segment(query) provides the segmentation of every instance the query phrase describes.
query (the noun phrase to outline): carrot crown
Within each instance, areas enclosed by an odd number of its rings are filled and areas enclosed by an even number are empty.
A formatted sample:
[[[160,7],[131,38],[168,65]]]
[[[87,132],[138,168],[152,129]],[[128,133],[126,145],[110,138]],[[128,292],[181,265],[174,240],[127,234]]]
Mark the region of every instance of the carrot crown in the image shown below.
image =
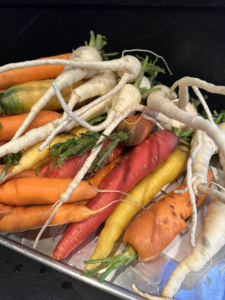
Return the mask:
[[[85,264],[104,263],[105,263],[105,265],[101,267],[94,270],[90,270],[86,271],[81,275],[87,277],[92,277],[96,275],[100,270],[107,268],[104,274],[100,277],[99,282],[102,283],[108,275],[122,264],[127,265],[133,260],[137,258],[137,253],[134,248],[130,245],[127,245],[123,252],[121,254],[111,257],[96,260],[84,261]]]

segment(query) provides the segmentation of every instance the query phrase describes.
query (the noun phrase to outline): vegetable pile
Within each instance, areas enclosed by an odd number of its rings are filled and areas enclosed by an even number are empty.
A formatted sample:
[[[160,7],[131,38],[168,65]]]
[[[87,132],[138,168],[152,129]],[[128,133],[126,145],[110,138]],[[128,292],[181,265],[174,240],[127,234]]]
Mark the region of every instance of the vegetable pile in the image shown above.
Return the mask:
[[[34,244],[35,248],[41,235],[47,226],[70,224],[53,253],[53,258],[57,260],[64,259],[94,231],[102,222],[106,221],[92,256],[85,261],[86,265],[83,276],[91,277],[97,275],[100,270],[107,268],[106,272],[99,279],[101,283],[112,270],[135,259],[147,261],[159,255],[176,236],[186,228],[187,221],[191,217],[190,243],[193,248],[190,254],[176,268],[161,293],[163,297],[172,298],[179,288],[186,275],[191,271],[199,271],[206,263],[225,243],[224,227],[225,201],[225,192],[211,188],[215,177],[209,170],[211,156],[218,151],[221,165],[225,166],[225,141],[224,111],[212,115],[199,88],[211,93],[225,94],[225,87],[211,84],[197,78],[185,77],[175,82],[171,88],[156,82],[157,73],[165,73],[164,69],[156,65],[159,55],[153,62],[148,55],[144,58],[123,53],[121,58],[108,60],[115,54],[106,54],[103,49],[106,44],[105,37],[91,33],[90,42],[68,54],[18,63],[13,63],[0,67],[0,89],[6,89],[0,95],[0,155],[2,164],[0,168],[0,231],[18,232],[30,229],[41,228]],[[168,194],[147,209],[145,207],[165,185],[186,171],[186,183]],[[202,230],[195,242],[197,209],[208,195],[212,197]],[[122,254],[112,257],[108,257],[115,243],[124,232],[123,241],[126,247]],[[187,87],[191,87],[199,100],[191,101]],[[152,299],[150,295],[140,292],[133,283],[131,289],[143,296]],[[202,115],[198,113],[196,107],[198,102],[202,104],[204,111]],[[144,212],[131,223],[131,220],[142,208]],[[178,96],[174,91],[178,88]]]

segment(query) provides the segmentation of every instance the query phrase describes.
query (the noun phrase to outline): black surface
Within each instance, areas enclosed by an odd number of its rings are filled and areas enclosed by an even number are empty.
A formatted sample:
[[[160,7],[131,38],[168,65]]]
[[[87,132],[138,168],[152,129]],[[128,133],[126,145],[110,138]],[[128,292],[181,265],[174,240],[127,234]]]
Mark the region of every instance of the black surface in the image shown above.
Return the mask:
[[[121,299],[83,283],[82,282],[37,262],[1,245],[0,246],[0,278],[1,288],[0,299],[3,300],[25,299],[36,300],[48,300],[46,299],[55,300],[94,300],[101,299],[114,300]]]
[[[224,70],[225,61],[224,51],[225,47],[224,31],[225,27],[225,7],[190,7],[131,5],[77,5],[73,4],[47,5],[41,4],[37,5],[0,5],[0,34],[1,38],[0,53],[0,65],[7,63],[32,59],[69,52],[78,46],[83,45],[85,40],[89,40],[89,31],[92,30],[96,33],[101,33],[108,38],[107,52],[119,51],[136,48],[152,50],[165,58],[173,73],[173,77],[168,74],[159,78],[164,83],[170,85],[183,76],[194,76],[218,85],[224,85],[225,69]],[[211,109],[221,109],[223,101],[223,96],[210,95],[208,102]],[[163,62],[159,60],[159,65],[164,67]]]
[[[56,1],[52,0],[40,1],[31,1],[0,0],[0,66],[8,63],[34,59],[69,52],[78,46],[83,45],[85,40],[89,40],[89,30],[105,35],[108,39],[107,52],[119,51],[136,48],[152,50],[165,58],[173,73],[173,77],[168,74],[159,78],[161,82],[169,85],[184,76],[198,77],[209,82],[219,85],[225,85],[225,57],[224,53],[225,45],[224,33],[225,29],[225,14],[224,1],[151,1],[146,5],[147,1],[121,1],[122,5],[118,5],[119,1],[98,1],[96,6],[92,0],[82,1],[82,5],[78,5],[81,1]],[[45,274],[40,271],[44,266],[0,245],[0,276],[1,288],[0,299],[83,299],[87,300],[104,299],[118,299],[114,297],[47,267]],[[224,96],[209,95],[208,103],[211,109],[224,109]],[[64,289],[61,285],[68,286],[65,282],[71,282],[71,288]],[[20,265],[22,265],[20,272],[16,273],[14,269]],[[159,60],[159,66],[164,67],[163,62]],[[8,259],[12,263],[5,263]]]

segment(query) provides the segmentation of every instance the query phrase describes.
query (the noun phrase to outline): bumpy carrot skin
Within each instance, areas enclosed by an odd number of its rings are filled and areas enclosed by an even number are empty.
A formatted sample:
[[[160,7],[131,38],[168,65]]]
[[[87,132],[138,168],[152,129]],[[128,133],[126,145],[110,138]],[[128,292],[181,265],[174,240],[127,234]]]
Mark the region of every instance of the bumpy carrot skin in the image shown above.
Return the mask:
[[[0,74],[0,89],[6,89],[14,85],[24,83],[30,81],[39,80],[50,79],[54,79],[63,71],[64,67],[65,66],[57,65],[45,65],[41,66],[31,67],[24,69],[17,69],[3,73]],[[55,58],[64,59],[68,59],[71,55],[71,53],[66,53],[68,54],[64,54],[56,56],[48,57],[50,59],[57,59]],[[43,59],[47,59],[45,58],[40,58]]]
[[[147,210],[146,210],[135,220],[131,223],[128,229],[127,229],[123,238],[123,242],[127,245],[121,254],[111,257],[100,259],[85,261],[86,264],[105,263],[107,269],[104,274],[100,277],[99,282],[103,282],[106,277],[115,269],[119,266],[123,264],[127,265],[138,256],[141,261],[147,261],[154,258],[159,255],[162,251],[174,238],[177,235],[186,228],[186,224],[185,220],[191,215],[192,207],[190,203],[190,197],[188,192],[181,194],[177,194],[173,191],[172,191]],[[88,277],[96,275],[101,268],[93,270],[87,270],[81,275]],[[197,207],[203,202],[207,195],[203,194],[197,200]],[[213,174],[209,171],[207,181],[213,181]],[[178,188],[182,190],[186,187],[186,183]]]
[[[30,229],[34,229],[42,227],[45,223],[49,216],[51,212],[47,213],[43,218],[43,216],[51,207],[51,205],[34,206],[26,207],[21,207],[5,206],[4,204],[0,204],[0,231],[13,232],[19,232],[24,231]],[[78,222],[84,220],[91,215],[95,213],[83,205],[64,204],[59,209],[50,223],[50,226],[53,226],[67,224],[73,222]],[[6,210],[8,212],[1,213]]]
[[[21,114],[23,115],[8,116],[0,117],[1,128],[0,129],[0,142],[6,141],[10,141],[27,116],[29,114]],[[37,128],[57,119],[61,117],[59,113],[51,111],[41,111],[34,119],[27,129],[24,133],[34,128]]]
[[[126,231],[123,238],[123,243],[132,245],[137,252],[140,260],[145,261],[151,260],[160,254],[166,246],[170,244],[175,237],[186,228],[186,224],[185,220],[191,215],[191,209],[189,193],[187,192],[181,194],[177,193],[177,194],[172,191],[140,215],[137,219],[132,222]],[[201,197],[197,197],[197,207],[199,207],[206,197],[206,194],[201,194]],[[209,171],[207,181],[213,181],[213,174]],[[182,190],[187,186],[184,184],[175,190]]]
[[[151,121],[147,120],[142,117],[141,118],[141,113],[138,114],[128,118],[120,123],[116,129],[116,133],[121,131],[126,133],[127,135],[127,139],[124,143],[124,145],[129,146],[133,146],[138,144],[147,137],[155,126],[155,123]]]
[[[102,181],[101,185],[101,189],[106,190],[118,190],[122,192],[127,192],[139,181],[164,160],[175,150],[178,144],[178,138],[172,131],[159,131],[146,138],[143,142],[130,150],[123,158],[120,162],[121,163],[118,167],[113,169]],[[119,203],[114,203],[95,216],[92,216],[83,222],[81,223],[75,223],[71,224],[65,233],[62,240],[59,243],[53,253],[53,257],[58,260],[64,258],[75,248],[96,228],[103,222],[118,204]],[[103,192],[89,201],[88,208],[96,210],[108,204],[117,199],[123,197],[123,193],[109,193]]]
[[[157,167],[140,181],[136,186],[129,191],[129,195],[135,198],[142,206],[146,206],[163,187],[165,185],[176,178],[185,170],[189,154],[188,152],[178,147],[172,154]],[[96,247],[89,260],[93,260],[105,258],[110,254],[115,243],[126,229],[130,221],[141,208],[139,205],[126,201],[119,202],[119,204],[107,219],[104,227],[99,236]],[[84,270],[94,270],[99,264],[87,264]],[[125,196],[123,200],[131,200],[130,196]]]
[[[30,205],[38,205],[54,203],[58,200],[60,196],[66,189],[72,180],[65,178],[49,178],[35,177],[33,178],[22,178],[11,180],[7,182],[0,187],[0,203],[7,205],[17,206]],[[81,181],[76,190],[72,194],[68,202],[70,203],[77,202],[77,201],[90,199],[96,195],[97,195],[97,186],[91,185],[85,181]]]

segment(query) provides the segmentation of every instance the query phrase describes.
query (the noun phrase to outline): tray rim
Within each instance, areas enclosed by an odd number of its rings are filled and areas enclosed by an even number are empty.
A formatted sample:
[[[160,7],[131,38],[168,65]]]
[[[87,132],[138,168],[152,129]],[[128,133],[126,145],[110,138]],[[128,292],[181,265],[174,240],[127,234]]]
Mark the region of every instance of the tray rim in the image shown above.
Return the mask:
[[[28,257],[41,263],[45,264],[45,265],[63,273],[81,281],[94,287],[116,296],[122,299],[133,300],[140,300],[144,298],[138,296],[139,295],[131,291],[119,286],[109,282],[105,281],[101,284],[94,278],[88,278],[81,275],[82,271],[77,268],[55,260],[49,256],[35,250],[10,239],[5,237],[0,234],[0,244],[8,248]]]

